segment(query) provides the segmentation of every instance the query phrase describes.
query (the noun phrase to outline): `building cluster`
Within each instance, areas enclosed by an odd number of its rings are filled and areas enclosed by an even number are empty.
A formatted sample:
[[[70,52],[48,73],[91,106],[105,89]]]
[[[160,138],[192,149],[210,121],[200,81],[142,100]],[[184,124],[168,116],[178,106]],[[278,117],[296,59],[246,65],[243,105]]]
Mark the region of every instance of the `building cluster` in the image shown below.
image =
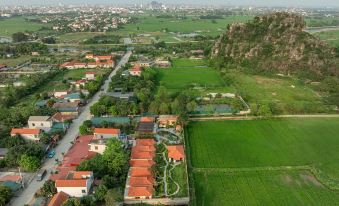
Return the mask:
[[[140,58],[140,60],[131,62],[130,61],[131,67],[128,71],[128,73],[123,73],[123,75],[140,76],[143,70],[143,69],[152,68],[150,67],[163,68],[167,68],[171,67],[171,62],[168,60],[163,59],[159,58],[155,59],[156,60],[151,60],[147,58]]]
[[[113,61],[113,56],[109,55],[103,56],[96,56],[92,54],[87,54],[85,58],[88,60],[89,60],[89,62],[85,62],[77,61],[75,60],[66,62],[61,65],[60,66],[61,69],[75,69],[86,68],[90,69],[99,68],[110,68],[114,67],[115,63],[114,59]]]

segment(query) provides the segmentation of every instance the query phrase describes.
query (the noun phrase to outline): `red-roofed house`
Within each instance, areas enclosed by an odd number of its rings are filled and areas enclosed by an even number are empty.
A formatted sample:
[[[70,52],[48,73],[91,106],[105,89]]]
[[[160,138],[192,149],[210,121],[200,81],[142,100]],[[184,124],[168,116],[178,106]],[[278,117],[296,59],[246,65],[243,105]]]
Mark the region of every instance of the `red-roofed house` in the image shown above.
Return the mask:
[[[168,157],[170,161],[176,162],[183,161],[185,158],[185,154],[183,145],[170,145],[172,146],[167,146],[168,153]]]
[[[94,131],[94,138],[97,139],[116,138],[119,138],[120,133],[120,129],[110,128],[95,128]]]
[[[19,135],[23,138],[27,140],[39,141],[41,133],[41,131],[40,129],[32,128],[34,129],[26,128],[12,128],[11,133],[10,132],[11,136],[14,136]]]
[[[132,69],[129,70],[129,74],[133,76],[141,76],[142,70],[141,66],[139,64],[135,64],[132,68]]]
[[[86,72],[85,74],[85,78],[88,80],[94,80],[95,78],[96,72]]]
[[[129,163],[131,167],[151,167],[156,163],[152,160],[148,160],[136,159],[132,159],[134,160],[130,160]]]
[[[85,58],[88,59],[94,59],[94,55],[92,54],[86,54]]]
[[[68,200],[69,196],[66,193],[62,192],[57,192],[59,193],[55,194],[49,203],[48,206],[62,206],[64,202]]]
[[[137,139],[136,142],[136,146],[148,146],[155,145],[156,143],[154,139]]]
[[[143,177],[130,177],[129,182],[129,186],[134,187],[144,187],[153,186],[153,185],[155,181],[153,177],[151,176],[145,176]]]
[[[132,150],[131,157],[132,160],[137,159],[148,160],[152,160],[155,156],[155,152],[145,152]]]
[[[138,177],[149,176],[153,176],[151,168],[132,167],[130,170],[130,176],[133,177]]]
[[[55,182],[55,188],[56,186],[58,192],[63,192],[67,194],[72,197],[81,197],[86,196],[89,194],[92,184],[94,180],[93,173],[92,171],[73,171],[69,172],[65,179],[57,179]]]
[[[107,61],[112,59],[112,56],[108,55],[106,56],[94,56],[94,59],[97,61]]]
[[[154,190],[152,186],[148,186],[150,187],[130,187],[128,191],[128,196],[124,197],[127,199],[151,199],[153,194]]]
[[[84,85],[88,82],[87,81],[86,79],[80,79],[82,80],[78,80],[73,84],[75,85],[77,89],[81,88],[81,86],[86,86]]]
[[[144,116],[145,117],[141,117],[140,120],[141,123],[154,123],[155,122],[155,118],[154,117]]]
[[[60,64],[60,68],[73,69],[75,68],[74,63],[75,65],[75,61],[70,61],[72,62],[66,62],[61,65]]]

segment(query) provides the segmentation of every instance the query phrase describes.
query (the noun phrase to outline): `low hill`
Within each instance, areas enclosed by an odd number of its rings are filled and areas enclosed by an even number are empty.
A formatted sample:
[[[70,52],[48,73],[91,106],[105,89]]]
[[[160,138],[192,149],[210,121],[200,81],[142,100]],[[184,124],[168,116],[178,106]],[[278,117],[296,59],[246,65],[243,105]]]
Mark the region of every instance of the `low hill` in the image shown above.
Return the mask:
[[[339,52],[322,41],[308,33],[303,31],[305,27],[304,19],[300,16],[292,13],[279,12],[261,16],[257,16],[253,20],[246,23],[236,23],[229,25],[227,30],[215,43],[212,50],[212,57],[218,62],[223,65],[234,65],[250,72],[272,73],[279,73],[293,75],[313,80],[320,80],[327,76],[339,76]]]

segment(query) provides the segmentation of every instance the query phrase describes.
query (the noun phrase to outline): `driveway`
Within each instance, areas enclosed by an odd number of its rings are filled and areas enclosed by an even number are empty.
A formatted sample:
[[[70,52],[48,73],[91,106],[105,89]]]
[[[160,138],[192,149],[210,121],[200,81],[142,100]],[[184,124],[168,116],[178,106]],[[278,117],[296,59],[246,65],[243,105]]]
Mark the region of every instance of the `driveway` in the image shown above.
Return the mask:
[[[90,107],[99,100],[101,95],[108,90],[111,79],[121,67],[127,63],[131,54],[129,50],[122,58],[118,64],[108,77],[108,80],[106,80],[101,88],[104,91],[98,91],[92,98],[88,104],[84,106],[83,110],[77,119],[73,120],[73,121],[66,133],[55,149],[56,154],[54,158],[50,159],[46,159],[46,160],[43,164],[42,168],[47,170],[47,174],[43,180],[44,181],[36,181],[35,177],[26,187],[20,195],[19,197],[13,198],[10,205],[19,206],[23,206],[21,205],[27,204],[31,201],[36,191],[40,189],[43,185],[45,181],[49,178],[51,172],[56,165],[55,158],[62,160],[63,158],[62,154],[67,152],[70,148],[72,146],[71,142],[78,136],[79,132],[79,126],[86,120],[90,119],[91,116],[90,111]]]

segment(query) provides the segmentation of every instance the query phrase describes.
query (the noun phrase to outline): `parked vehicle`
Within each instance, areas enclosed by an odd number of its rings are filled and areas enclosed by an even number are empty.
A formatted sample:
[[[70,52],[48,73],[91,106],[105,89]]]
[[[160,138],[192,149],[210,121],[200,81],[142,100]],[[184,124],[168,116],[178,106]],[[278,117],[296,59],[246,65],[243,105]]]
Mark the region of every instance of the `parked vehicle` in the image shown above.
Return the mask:
[[[47,172],[46,171],[45,169],[41,169],[41,171],[40,169],[37,175],[37,181],[42,181]]]
[[[55,155],[55,150],[51,150],[48,154],[48,156],[47,154],[48,158],[53,158]]]

